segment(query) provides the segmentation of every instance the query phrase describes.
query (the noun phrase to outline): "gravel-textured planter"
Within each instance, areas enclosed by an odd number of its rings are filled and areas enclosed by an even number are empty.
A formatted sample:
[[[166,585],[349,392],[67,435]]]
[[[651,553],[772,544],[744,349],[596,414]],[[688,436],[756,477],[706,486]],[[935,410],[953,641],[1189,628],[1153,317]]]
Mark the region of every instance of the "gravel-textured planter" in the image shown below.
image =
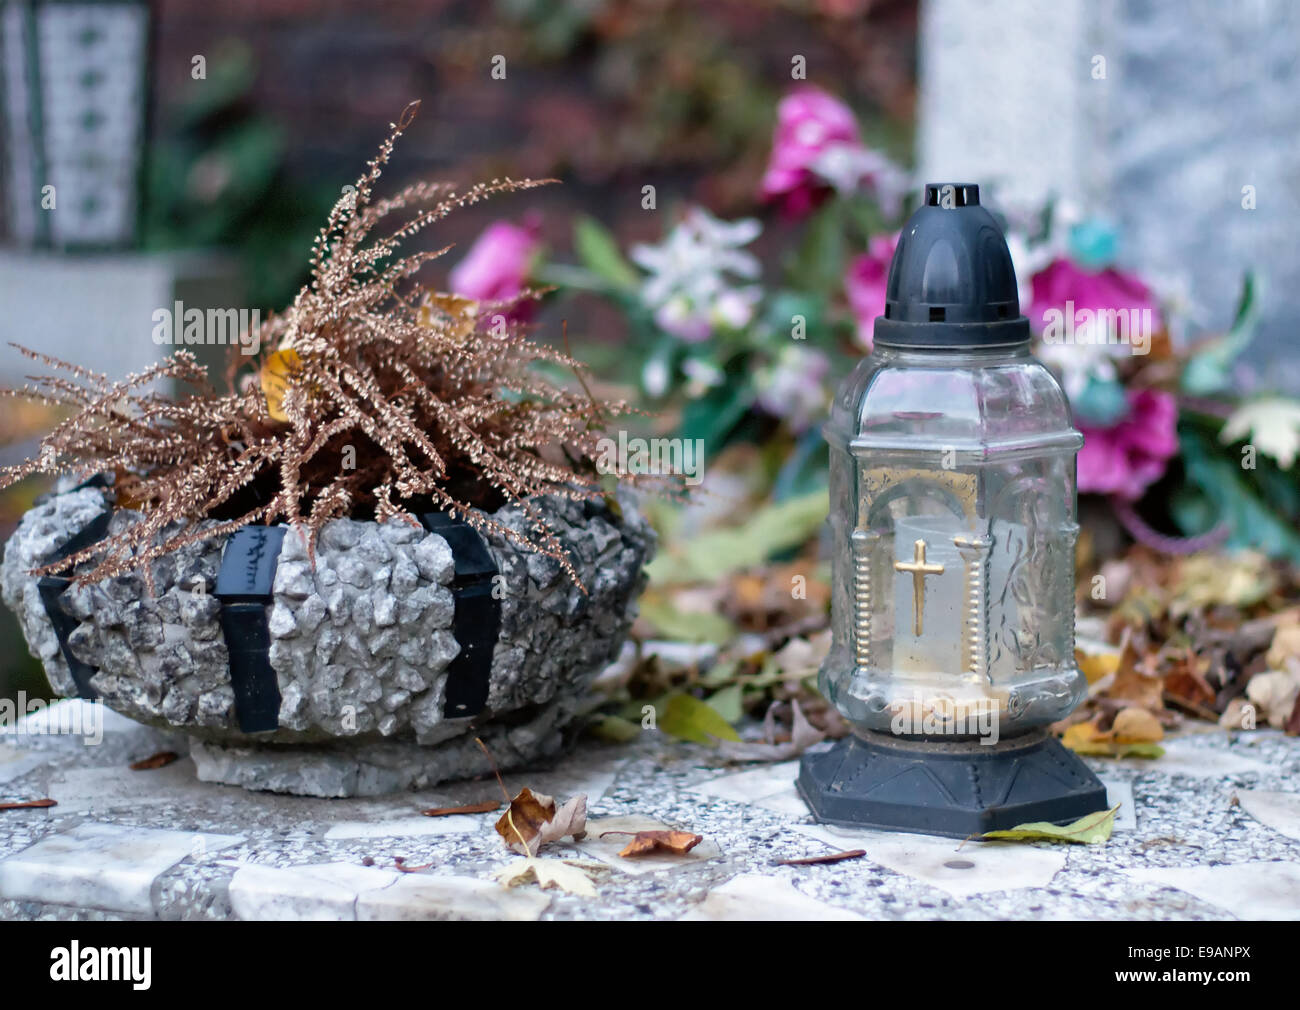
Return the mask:
[[[18,614],[28,642],[57,692],[97,696],[113,709],[143,723],[187,732],[200,778],[257,789],[325,796],[369,795],[482,773],[488,765],[473,737],[480,735],[500,766],[515,767],[557,754],[589,681],[617,654],[635,613],[635,601],[653,545],[653,532],[627,499],[618,518],[611,511],[554,498],[536,499],[569,552],[588,592],[584,594],[553,560],[490,534],[480,540],[463,526],[440,534],[406,524],[335,520],[323,527],[312,567],[300,531],[288,528],[267,541],[279,550],[263,598],[230,596],[227,535],[175,551],[152,566],[157,596],[149,597],[142,577],[133,574],[83,586],[42,585],[30,572],[107,512],[109,533],[137,520],[137,512],[113,511],[102,489],[87,486],[52,496],[27,513],[6,546],[1,574],[4,601]],[[266,680],[260,704],[269,722],[248,733],[252,705],[230,663],[235,609],[255,625]],[[475,590],[466,589],[465,543],[482,561]],[[515,530],[528,528],[519,509],[502,508],[494,519]],[[455,660],[476,633],[483,642],[478,663]]]

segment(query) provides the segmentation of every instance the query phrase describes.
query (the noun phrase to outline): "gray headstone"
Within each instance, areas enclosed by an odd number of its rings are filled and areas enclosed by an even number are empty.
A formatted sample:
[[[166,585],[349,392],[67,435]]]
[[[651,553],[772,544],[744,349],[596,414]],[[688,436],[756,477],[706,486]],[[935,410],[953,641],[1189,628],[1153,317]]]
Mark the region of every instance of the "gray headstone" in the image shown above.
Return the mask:
[[[1300,102],[1300,6],[1280,0],[1164,5],[1144,0],[1010,0],[1002,3],[923,0],[920,37],[919,165],[924,178],[952,178],[998,184],[1001,195],[1030,203],[1054,193],[1119,224],[1124,243],[1121,260],[1147,277],[1168,279],[1194,298],[1195,326],[1213,331],[1231,323],[1243,273],[1254,268],[1265,281],[1264,314],[1253,359],[1270,364],[1266,379],[1300,389],[1300,368],[1290,335],[1300,308],[1300,246],[1293,240],[1300,217]]]

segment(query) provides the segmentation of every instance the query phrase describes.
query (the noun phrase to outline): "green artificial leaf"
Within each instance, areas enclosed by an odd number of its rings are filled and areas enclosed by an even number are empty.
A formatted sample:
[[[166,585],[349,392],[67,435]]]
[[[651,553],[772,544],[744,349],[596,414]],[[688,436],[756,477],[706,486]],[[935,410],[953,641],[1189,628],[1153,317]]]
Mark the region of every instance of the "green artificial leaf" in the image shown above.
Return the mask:
[[[734,723],[740,720],[744,713],[743,704],[743,686],[739,683],[734,683],[719,690],[706,699],[706,703],[712,708],[728,723]]]
[[[788,270],[794,289],[820,294],[828,294],[842,287],[845,260],[844,209],[841,199],[830,199],[810,219],[804,237]]]
[[[763,507],[735,527],[710,531],[686,541],[670,541],[666,535],[667,548],[647,567],[651,580],[660,585],[678,583],[712,581],[731,573],[761,564],[775,554],[804,544],[815,534],[827,517],[828,501],[826,488],[821,488],[809,494]]]
[[[772,492],[773,501],[780,502],[808,493],[826,484],[829,460],[825,439],[819,430],[812,428],[803,434],[796,444],[794,450],[778,471]]]
[[[658,728],[671,736],[706,745],[714,745],[718,739],[738,742],[740,737],[733,727],[713,708],[691,695],[682,693],[670,696],[664,703],[657,722]]]
[[[665,638],[682,642],[725,644],[735,637],[736,629],[728,619],[716,613],[678,610],[665,600],[654,596],[644,596],[640,603],[640,615]]]
[[[702,440],[706,452],[717,453],[726,445],[729,436],[749,410],[754,396],[747,372],[742,368],[728,367],[725,371],[725,381],[698,398],[690,401],[683,407],[680,428],[681,438]]]
[[[897,223],[892,226],[887,222],[878,206],[873,202],[856,199],[845,200],[847,216],[856,228],[863,247],[874,237],[888,230],[897,230]]]
[[[584,265],[598,276],[621,288],[634,288],[640,280],[635,270],[624,258],[614,238],[609,231],[590,217],[581,217],[576,221],[574,236],[575,248]]]
[[[1256,488],[1259,496],[1271,506],[1272,510],[1290,520],[1293,525],[1297,525],[1296,520],[1300,518],[1300,483],[1297,482],[1295,473],[1282,471],[1275,463],[1268,460],[1257,461],[1257,467],[1247,475]]]
[[[637,723],[617,715],[602,715],[592,720],[588,726],[588,732],[599,739],[613,743],[627,743],[638,737],[642,731],[641,726]]]
[[[1245,275],[1234,324],[1226,335],[1207,342],[1189,359],[1183,370],[1181,384],[1184,391],[1193,395],[1204,396],[1221,392],[1229,386],[1231,365],[1253,340],[1261,312],[1260,281],[1252,271]]]
[[[1300,535],[1289,521],[1275,512],[1272,507],[1255,493],[1244,477],[1244,472],[1234,460],[1224,457],[1211,441],[1191,428],[1180,426],[1179,441],[1188,480],[1211,504],[1220,521],[1227,522],[1231,530],[1227,545],[1230,549],[1254,548],[1273,558],[1285,558],[1300,563]],[[1191,512],[1184,504],[1174,512],[1175,519],[1181,523]],[[1192,535],[1204,532],[1204,527],[1193,529],[1183,527],[1185,534]]]
[[[980,840],[1055,841],[1079,844],[1101,844],[1108,840],[1112,832],[1118,805],[1108,810],[1089,814],[1067,825],[1058,825],[1048,822],[1034,822],[1020,825],[1010,829],[987,832],[980,836]]]
[[[803,339],[818,343],[824,323],[824,304],[822,300],[802,294],[782,290],[774,295],[768,302],[757,329],[760,334],[774,338],[775,346],[779,348],[786,346],[786,342],[794,337],[795,317],[801,317],[804,321]]]

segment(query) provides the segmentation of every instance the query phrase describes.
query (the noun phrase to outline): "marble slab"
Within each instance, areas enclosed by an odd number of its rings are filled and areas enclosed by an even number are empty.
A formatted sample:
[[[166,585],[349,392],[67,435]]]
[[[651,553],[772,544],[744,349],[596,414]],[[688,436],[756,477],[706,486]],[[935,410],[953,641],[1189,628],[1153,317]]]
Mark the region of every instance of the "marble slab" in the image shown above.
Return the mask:
[[[682,921],[860,921],[864,917],[847,909],[839,908],[806,896],[791,883],[763,874],[741,874],[712,890],[700,904],[682,917]]]
[[[834,851],[865,849],[871,861],[957,897],[964,897],[980,893],[1047,886],[1066,863],[1065,846],[1042,847],[1009,842],[965,842],[961,840],[908,834],[852,830],[823,825],[802,825],[796,831],[823,842]]]
[[[0,861],[0,898],[66,905],[145,915],[154,910],[150,889],[158,875],[190,856],[215,852],[240,842],[239,836],[132,827],[90,821],[59,833],[48,835],[30,847]]]
[[[1190,893],[1208,904],[1221,908],[1242,920],[1300,920],[1300,863],[1276,861],[1217,865],[1144,869],[1137,868],[1126,871],[1126,875],[1135,881],[1173,888]]]
[[[506,889],[489,880],[468,877],[410,873],[338,862],[282,868],[248,863],[237,868],[229,889],[232,909],[239,918],[246,920],[376,921],[381,920],[536,920],[551,903],[550,895],[535,889]]]

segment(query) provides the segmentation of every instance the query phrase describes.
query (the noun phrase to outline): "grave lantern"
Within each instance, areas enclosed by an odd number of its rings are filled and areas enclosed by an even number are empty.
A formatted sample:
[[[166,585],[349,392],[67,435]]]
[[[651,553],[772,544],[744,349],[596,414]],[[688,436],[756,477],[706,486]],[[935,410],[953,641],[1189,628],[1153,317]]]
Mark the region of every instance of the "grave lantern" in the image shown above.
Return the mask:
[[[885,315],[875,321],[875,347],[837,392],[825,433],[830,446],[830,521],[833,549],[832,648],[820,672],[820,688],[855,731],[831,749],[805,755],[797,783],[815,816],[823,821],[963,837],[1028,822],[1074,819],[1105,807],[1105,791],[1093,774],[1044,729],[1080,704],[1087,685],[1074,660],[1075,456],[1083,442],[1057,380],[1029,353],[1029,323],[1020,313],[1014,269],[1004,236],[972,184],[932,184],[902,231],[890,270]]]

